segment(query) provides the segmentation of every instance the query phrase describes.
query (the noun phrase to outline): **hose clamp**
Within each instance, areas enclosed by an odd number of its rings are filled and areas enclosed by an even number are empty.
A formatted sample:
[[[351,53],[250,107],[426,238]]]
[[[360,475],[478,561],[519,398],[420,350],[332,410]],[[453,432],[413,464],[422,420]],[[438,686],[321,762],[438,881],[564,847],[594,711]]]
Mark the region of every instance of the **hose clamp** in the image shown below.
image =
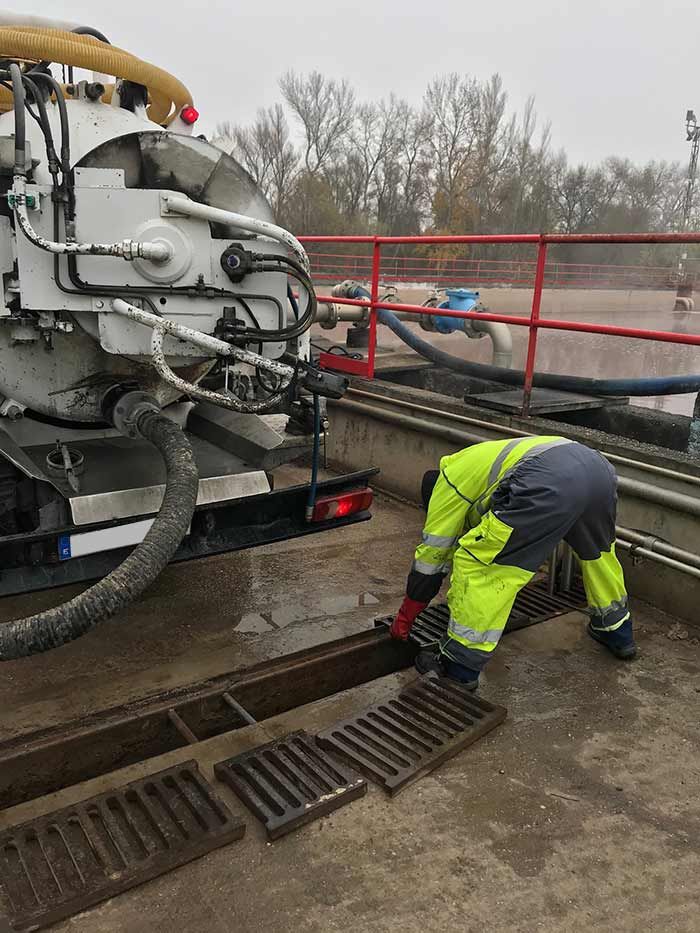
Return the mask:
[[[122,434],[131,438],[140,438],[139,421],[145,413],[159,413],[161,408],[152,396],[142,391],[135,390],[126,393],[120,397],[114,406],[111,416],[114,427]]]

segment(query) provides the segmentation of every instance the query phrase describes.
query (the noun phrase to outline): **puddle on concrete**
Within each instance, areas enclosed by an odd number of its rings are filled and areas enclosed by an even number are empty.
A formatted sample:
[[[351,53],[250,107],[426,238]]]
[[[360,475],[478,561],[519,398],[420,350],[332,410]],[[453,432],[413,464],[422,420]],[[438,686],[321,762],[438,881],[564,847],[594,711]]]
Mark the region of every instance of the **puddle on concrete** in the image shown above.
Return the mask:
[[[240,620],[233,628],[236,632],[245,633],[261,633],[273,630],[274,626],[269,623],[263,616],[257,613],[247,613]]]
[[[328,596],[302,603],[291,604],[275,607],[269,614],[265,614],[265,618],[270,620],[274,627],[281,628],[295,622],[312,620],[336,616],[358,608],[379,604],[379,599],[369,592],[363,592],[359,594]]]

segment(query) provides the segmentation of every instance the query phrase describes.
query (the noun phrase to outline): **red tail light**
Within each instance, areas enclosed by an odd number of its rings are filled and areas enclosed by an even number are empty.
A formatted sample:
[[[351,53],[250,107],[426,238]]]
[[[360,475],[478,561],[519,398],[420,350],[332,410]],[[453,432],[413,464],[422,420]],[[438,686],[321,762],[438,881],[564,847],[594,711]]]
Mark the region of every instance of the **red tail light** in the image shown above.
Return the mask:
[[[367,510],[371,507],[373,499],[373,492],[371,488],[367,487],[363,489],[317,499],[313,510],[312,521],[316,522],[329,521],[341,518]]]

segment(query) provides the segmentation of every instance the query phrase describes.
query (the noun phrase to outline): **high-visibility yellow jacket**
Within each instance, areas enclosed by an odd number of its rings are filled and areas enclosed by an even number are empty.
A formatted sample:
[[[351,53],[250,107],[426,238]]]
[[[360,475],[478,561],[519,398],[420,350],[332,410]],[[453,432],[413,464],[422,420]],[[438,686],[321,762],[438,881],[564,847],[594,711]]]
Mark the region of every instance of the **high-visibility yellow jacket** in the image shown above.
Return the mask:
[[[534,436],[529,437],[480,443],[443,458],[440,462],[440,475],[431,497],[420,544],[417,549],[408,583],[408,596],[418,601],[425,602],[433,598],[439,590],[443,576],[449,571],[458,541],[468,530],[477,526],[488,511],[491,496],[505,476],[519,463],[549,447],[570,443],[567,439],[557,436]]]

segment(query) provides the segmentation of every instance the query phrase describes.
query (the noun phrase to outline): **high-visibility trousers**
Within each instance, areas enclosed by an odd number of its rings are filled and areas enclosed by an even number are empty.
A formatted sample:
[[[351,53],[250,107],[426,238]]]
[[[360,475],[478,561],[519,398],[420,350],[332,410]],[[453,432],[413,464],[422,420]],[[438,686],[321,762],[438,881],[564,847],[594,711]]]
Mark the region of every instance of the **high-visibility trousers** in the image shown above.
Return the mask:
[[[615,631],[630,617],[622,568],[614,552],[617,496],[617,478],[612,466],[597,452],[577,443],[556,446],[518,464],[493,493],[489,510],[478,524],[462,537],[454,555],[448,602],[450,617],[447,637],[441,642],[440,651],[453,661],[478,671],[487,663],[503,632],[517,594],[563,540],[570,545],[580,563],[592,626],[601,631]]]

